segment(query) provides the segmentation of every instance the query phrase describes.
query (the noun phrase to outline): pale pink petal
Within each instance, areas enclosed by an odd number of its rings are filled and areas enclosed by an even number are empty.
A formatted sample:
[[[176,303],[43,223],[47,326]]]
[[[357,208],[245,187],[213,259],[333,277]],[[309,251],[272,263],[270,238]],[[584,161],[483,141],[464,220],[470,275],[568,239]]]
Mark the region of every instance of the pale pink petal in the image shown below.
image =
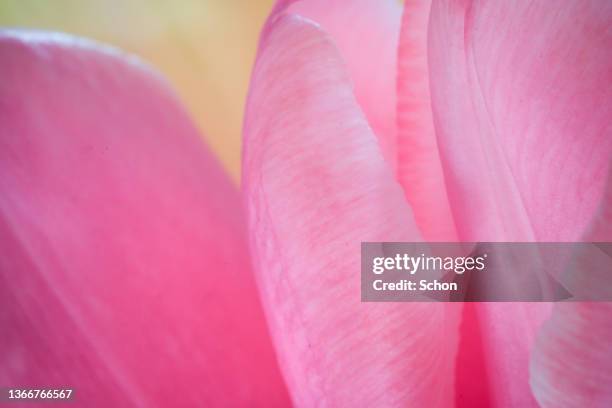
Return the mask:
[[[544,321],[550,314],[551,305],[546,303],[477,303],[476,308],[476,313],[482,335],[482,348],[476,352],[483,354],[485,362],[485,377],[474,372],[474,377],[479,377],[486,381],[489,388],[487,392],[491,403],[490,407],[537,407],[529,385],[529,357],[532,350],[536,334]],[[473,334],[463,331],[460,336],[469,336]]]
[[[569,408],[589,407],[604,408],[612,406],[612,303],[571,303],[555,305],[550,319],[545,323],[537,341],[532,358],[531,373],[531,382],[535,396],[542,407]],[[612,242],[612,166],[610,166],[607,191],[599,211],[583,241]],[[606,270],[593,284],[602,284],[610,294],[610,270]],[[594,273],[587,266],[593,259],[585,259],[575,268],[583,273]],[[580,269],[580,265],[584,265],[585,269]]]
[[[605,192],[598,210],[592,220],[587,230],[585,241],[594,242],[608,242],[612,241],[612,157],[608,165],[608,174]]]
[[[393,304],[360,302],[360,242],[365,241],[412,241],[420,238],[401,189],[383,156],[354,96],[341,56],[329,37],[317,26],[297,16],[282,14],[271,18],[262,38],[247,105],[243,167],[244,192],[249,222],[252,248],[262,295],[282,368],[294,401],[299,406],[410,406],[443,407],[453,404],[453,371],[456,346],[457,318],[448,304]]]
[[[307,18],[320,25],[323,30],[330,35],[345,62],[356,98],[374,132],[377,136],[385,158],[395,167],[397,154],[396,147],[396,94],[397,50],[402,9],[399,0],[297,0],[289,7],[289,11]]]
[[[456,235],[454,222],[450,211],[433,122],[429,86],[429,73],[427,51],[427,34],[431,0],[406,1],[402,21],[399,45],[397,89],[398,93],[397,117],[398,129],[397,147],[398,165],[397,174],[406,194],[407,199],[413,209],[417,223],[427,241],[456,241]]]
[[[610,3],[600,1],[568,1],[553,8],[543,3],[487,2],[461,2],[440,0],[433,3],[429,37],[430,80],[435,124],[451,203],[461,240],[570,241],[580,239],[602,196],[606,167],[612,151],[610,134],[611,66]],[[500,406],[526,406],[535,404],[526,383],[528,358],[535,331],[547,314],[546,305],[503,305],[481,305],[478,311],[483,333],[487,333],[484,346],[490,374],[495,373],[492,386],[493,401]]]
[[[271,406],[290,404],[275,358],[249,266],[238,195],[167,87],[137,61],[88,42],[59,34],[12,31],[0,33],[0,276],[0,383],[4,386],[74,388],[77,406],[97,407],[140,406]]]
[[[607,408],[612,406],[612,353],[610,340],[612,336],[612,303],[563,303],[554,306],[550,320],[545,323],[536,343],[531,370],[531,381],[534,392],[541,407],[568,408]]]
[[[441,0],[434,2],[430,27],[430,57],[431,87],[436,130],[450,193],[450,198],[461,240],[507,240],[570,241],[580,239],[601,198],[607,165],[612,153],[610,112],[612,68],[611,2],[595,0],[569,0],[552,8],[545,3],[483,2]]]

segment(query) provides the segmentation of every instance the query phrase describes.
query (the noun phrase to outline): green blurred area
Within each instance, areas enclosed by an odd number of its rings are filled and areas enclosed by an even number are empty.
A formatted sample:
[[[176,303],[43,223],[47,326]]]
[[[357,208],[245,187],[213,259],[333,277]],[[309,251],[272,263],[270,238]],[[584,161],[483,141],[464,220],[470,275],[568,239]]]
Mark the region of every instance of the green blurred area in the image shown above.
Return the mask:
[[[243,110],[250,72],[255,54],[260,29],[272,5],[273,0],[106,0],[0,0],[0,25],[4,27],[16,27],[60,31],[87,37],[116,46],[139,56],[165,75],[174,87],[207,141],[233,177],[238,180],[240,156],[240,139]]]

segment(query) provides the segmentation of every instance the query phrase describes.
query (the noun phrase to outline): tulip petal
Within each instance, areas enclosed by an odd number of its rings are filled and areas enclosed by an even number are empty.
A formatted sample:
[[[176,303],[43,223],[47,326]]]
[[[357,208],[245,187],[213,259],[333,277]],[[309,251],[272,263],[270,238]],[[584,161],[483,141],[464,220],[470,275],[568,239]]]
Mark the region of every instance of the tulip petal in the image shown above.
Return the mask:
[[[400,187],[377,145],[376,140],[354,96],[340,55],[329,36],[312,22],[291,14],[271,16],[262,38],[247,104],[243,164],[243,191],[247,206],[251,245],[261,292],[282,369],[294,401],[299,406],[451,406],[453,399],[453,373],[458,321],[448,304],[397,304],[360,302],[360,241],[412,241],[421,239]]]
[[[77,405],[92,407],[129,406],[277,406],[290,404],[277,364],[248,261],[238,193],[204,145],[175,98],[153,73],[131,58],[86,41],[59,34],[18,31],[0,32],[0,193],[0,383],[4,386],[74,388]]]
[[[612,305],[608,303],[563,303],[554,306],[550,320],[545,323],[537,341],[533,356],[531,371],[531,381],[534,392],[541,407],[570,408],[586,407],[599,408],[611,407],[612,401],[612,351],[610,347],[610,339],[612,335]]]
[[[610,49],[612,45],[609,24],[612,5],[598,1],[568,1],[553,9],[543,3],[448,1],[434,1],[429,32],[431,89],[435,125],[452,206],[460,239],[469,240],[568,241],[580,239],[602,196],[605,171],[612,149],[609,116],[612,97],[610,83]],[[479,319],[486,335],[484,348],[490,373],[495,373],[492,385],[493,401],[500,406],[536,406],[526,382],[528,358],[535,332],[547,314],[547,305],[502,305],[479,305]]]
[[[430,32],[430,64],[433,106],[437,134],[449,186],[451,203],[461,238],[467,240],[572,241],[580,238],[601,200],[608,162],[612,154],[610,115],[612,59],[612,38],[610,24],[612,3],[595,0],[569,0],[553,10],[546,4],[499,2],[462,2],[441,0],[434,2]]]
[[[397,96],[398,101],[397,110],[398,133],[397,144],[398,166],[398,177],[404,189],[407,199],[414,211],[416,220],[426,240],[431,241],[456,241],[454,221],[449,206],[432,117],[429,83],[429,72],[427,54],[427,30],[431,5],[431,0],[406,1],[402,21],[399,45]]]
[[[612,349],[609,342],[612,337],[612,303],[584,303],[555,304],[551,317],[544,325],[538,337],[532,358],[530,370],[531,382],[535,396],[542,407],[574,408],[583,407],[603,408],[612,406]],[[584,240],[590,242],[612,242],[612,166],[610,166],[607,191],[599,211]],[[599,283],[605,285],[610,281],[609,270],[608,276],[604,276],[608,281]],[[583,273],[590,273],[589,269],[584,268]]]
[[[385,157],[394,167],[396,163],[396,92],[397,50],[402,8],[397,0],[355,0],[348,2],[344,0],[298,0],[287,8],[290,12],[307,18],[320,25],[323,30],[330,35],[345,62],[354,90],[356,98],[374,132],[377,136]]]

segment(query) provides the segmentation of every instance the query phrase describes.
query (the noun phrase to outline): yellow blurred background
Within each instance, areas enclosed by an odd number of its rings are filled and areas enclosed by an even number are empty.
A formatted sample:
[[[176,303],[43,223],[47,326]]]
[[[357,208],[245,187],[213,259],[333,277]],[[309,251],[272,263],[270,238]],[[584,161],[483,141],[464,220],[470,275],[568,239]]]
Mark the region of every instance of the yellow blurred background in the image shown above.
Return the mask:
[[[0,26],[33,28],[60,31],[87,37],[116,46],[139,56],[164,74],[173,86],[210,146],[237,183],[239,178],[242,116],[251,68],[254,60],[259,32],[274,0],[42,0],[0,0]]]

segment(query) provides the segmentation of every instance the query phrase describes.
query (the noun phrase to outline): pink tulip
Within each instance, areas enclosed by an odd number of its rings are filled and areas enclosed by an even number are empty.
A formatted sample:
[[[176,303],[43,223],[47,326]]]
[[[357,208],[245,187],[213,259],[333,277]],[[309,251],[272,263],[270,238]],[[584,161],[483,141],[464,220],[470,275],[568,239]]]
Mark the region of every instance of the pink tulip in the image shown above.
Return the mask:
[[[395,0],[280,1],[275,6],[262,33],[245,113],[242,181],[246,228],[235,191],[164,83],[133,59],[79,40],[44,33],[6,32],[0,35],[0,304],[0,386],[71,386],[80,406],[320,406],[341,407],[404,406],[427,407],[612,407],[612,309],[609,303],[538,304],[360,303],[360,241],[607,241],[611,240],[612,74],[612,3],[595,0],[570,0],[553,7],[542,2],[482,2],[443,0],[409,2],[403,9]]]

